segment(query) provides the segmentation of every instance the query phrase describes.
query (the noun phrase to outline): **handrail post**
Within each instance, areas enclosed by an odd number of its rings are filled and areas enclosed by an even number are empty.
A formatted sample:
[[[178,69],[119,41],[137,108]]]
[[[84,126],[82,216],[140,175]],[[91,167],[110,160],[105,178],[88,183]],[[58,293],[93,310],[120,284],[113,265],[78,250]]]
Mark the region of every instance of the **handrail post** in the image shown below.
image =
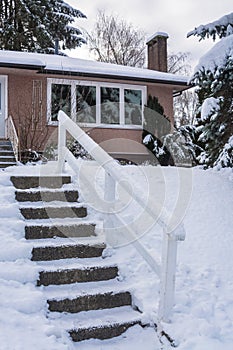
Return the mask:
[[[168,234],[164,229],[163,236],[162,258],[161,267],[161,276],[160,289],[159,312],[159,319],[168,323],[174,303],[175,281],[176,270],[177,250],[177,239],[175,235]]]
[[[65,161],[64,156],[64,151],[66,144],[66,128],[62,126],[62,121],[59,121],[58,132],[58,162],[57,171],[58,173],[62,173],[64,166]]]
[[[113,234],[113,219],[112,212],[113,208],[116,198],[116,182],[111,175],[106,172],[105,173],[105,184],[104,199],[106,203],[106,213],[104,223],[104,229],[106,237],[106,241],[112,246],[114,246],[115,240],[115,238]]]

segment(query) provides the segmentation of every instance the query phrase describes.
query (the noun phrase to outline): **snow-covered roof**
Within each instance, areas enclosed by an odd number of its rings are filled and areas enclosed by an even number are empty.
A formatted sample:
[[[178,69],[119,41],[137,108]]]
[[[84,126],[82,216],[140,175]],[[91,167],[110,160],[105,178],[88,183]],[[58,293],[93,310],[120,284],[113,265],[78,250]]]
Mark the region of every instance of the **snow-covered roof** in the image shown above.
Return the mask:
[[[158,82],[166,84],[180,85],[187,86],[189,78],[188,77],[180,76],[174,74],[162,72],[141,68],[130,67],[113,64],[75,58],[64,56],[52,55],[35,53],[8,51],[4,51],[0,51],[0,67],[11,67],[32,69],[39,70],[42,72],[48,72],[66,73],[70,75],[77,75],[120,79],[118,78],[123,78],[131,80],[139,81]]]

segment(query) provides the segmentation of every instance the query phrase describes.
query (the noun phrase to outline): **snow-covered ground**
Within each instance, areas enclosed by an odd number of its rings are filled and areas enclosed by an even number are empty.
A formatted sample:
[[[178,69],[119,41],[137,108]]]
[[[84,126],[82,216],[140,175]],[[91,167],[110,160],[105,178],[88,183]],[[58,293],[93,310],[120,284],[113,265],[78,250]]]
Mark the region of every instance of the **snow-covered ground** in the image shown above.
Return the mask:
[[[184,219],[186,231],[186,240],[178,244],[178,260],[174,311],[170,322],[160,325],[174,339],[180,350],[231,350],[233,342],[233,220],[233,169],[226,169],[222,171],[194,169],[178,169],[170,167],[165,168],[148,166],[142,167],[128,166],[123,169],[130,177],[140,185],[145,197],[149,194],[157,202],[161,203],[161,210],[165,207],[171,211],[175,210],[180,220]],[[41,166],[32,167],[13,167],[0,172],[0,350],[27,350],[31,349],[46,350],[99,350],[103,349],[120,350],[140,350],[144,348],[148,350],[170,349],[169,345],[163,346],[159,343],[154,328],[142,329],[137,325],[118,338],[106,341],[91,340],[85,343],[73,344],[68,338],[66,333],[58,330],[52,320],[47,318],[47,307],[43,287],[35,287],[40,265],[30,261],[32,243],[24,240],[24,229],[25,223],[19,212],[19,206],[14,197],[14,189],[10,181],[10,176],[17,173],[26,174],[41,172]],[[119,263],[122,282],[127,284],[133,295],[133,300],[144,312],[143,317],[145,321],[157,321],[157,315],[159,282],[156,275],[133,247],[131,238],[115,250],[108,250],[109,258]],[[161,230],[157,227],[152,227],[150,222],[133,202],[128,202],[126,197],[124,218],[129,222],[134,221],[140,232],[138,239],[157,260],[161,256]],[[90,203],[90,219],[100,220],[102,214],[98,210],[93,193],[88,193],[85,186],[82,193],[83,200]],[[103,172],[89,162],[85,165],[88,176],[95,176],[96,190],[100,192],[103,184]]]

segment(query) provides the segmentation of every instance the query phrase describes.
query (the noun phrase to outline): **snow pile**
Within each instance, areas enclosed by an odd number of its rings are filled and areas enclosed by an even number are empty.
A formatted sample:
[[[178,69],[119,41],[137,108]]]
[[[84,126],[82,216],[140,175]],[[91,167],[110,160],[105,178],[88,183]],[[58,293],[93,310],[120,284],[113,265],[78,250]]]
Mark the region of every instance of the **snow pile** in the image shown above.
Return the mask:
[[[209,349],[219,350],[223,349],[232,350],[233,308],[233,302],[232,298],[233,288],[232,278],[233,274],[232,256],[233,252],[232,234],[233,220],[232,214],[233,204],[233,194],[232,178],[232,169],[227,169],[223,174],[210,170],[205,172],[201,170],[195,170],[193,178],[193,188],[191,202],[185,218],[185,226],[188,234],[185,241],[180,247],[178,253],[178,263],[176,303],[171,325],[166,325],[167,331],[180,341],[179,350],[204,350]]]
[[[210,97],[210,98],[205,99],[202,105],[201,110],[201,120],[203,121],[207,120],[210,115],[213,121],[214,116],[219,110],[220,108],[219,104],[221,99],[219,98]],[[212,112],[215,112],[215,114],[214,113]]]
[[[233,341],[233,284],[232,280],[233,272],[232,256],[233,252],[232,230],[233,224],[232,210],[233,206],[233,176],[232,169],[224,169],[220,172],[213,170],[204,171],[199,169],[180,169],[172,167],[134,166],[125,166],[123,171],[150,193],[161,206],[173,211],[180,212],[180,220],[184,219],[186,231],[186,240],[178,245],[178,260],[176,290],[176,303],[170,323],[161,325],[166,332],[176,341],[179,350],[231,350]],[[91,340],[85,343],[73,344],[65,334],[58,331],[53,324],[53,320],[46,319],[47,307],[42,288],[35,287],[39,269],[37,263],[30,261],[32,244],[24,239],[24,221],[19,212],[18,204],[14,201],[14,189],[9,179],[10,175],[20,172],[29,175],[31,170],[35,173],[35,167],[12,167],[0,173],[0,236],[1,241],[0,258],[0,325],[1,331],[0,336],[1,350],[23,349],[28,350],[34,348],[40,350],[98,350],[102,349],[125,350],[140,350],[144,347],[148,350],[161,350],[153,328],[144,330],[137,326],[131,329],[119,338],[105,341]],[[131,241],[124,246],[108,253],[118,262],[122,280],[133,293],[133,302],[144,310],[144,320],[157,322],[157,316],[159,281],[155,273],[132,247]],[[147,225],[143,212],[139,217],[137,206],[131,202],[126,207],[126,218],[141,220],[143,229],[138,239],[155,259],[159,258],[161,250],[161,230],[157,227]],[[102,170],[93,163],[87,173],[93,176],[98,191],[102,189],[104,181]],[[170,349],[169,345],[165,345],[162,349]],[[92,215],[97,208],[91,207]],[[92,162],[83,162],[84,167]],[[100,213],[96,213],[96,218],[100,218]],[[85,201],[85,192],[81,193]]]

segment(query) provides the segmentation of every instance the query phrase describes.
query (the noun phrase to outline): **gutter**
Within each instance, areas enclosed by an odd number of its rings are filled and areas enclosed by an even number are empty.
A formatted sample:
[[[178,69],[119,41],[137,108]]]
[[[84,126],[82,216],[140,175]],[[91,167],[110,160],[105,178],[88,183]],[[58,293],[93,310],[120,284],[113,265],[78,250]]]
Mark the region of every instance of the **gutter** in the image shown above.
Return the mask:
[[[137,82],[158,83],[169,85],[174,85],[187,86],[187,88],[189,88],[187,84],[187,82],[179,81],[167,80],[151,78],[147,78],[132,76],[116,75],[110,74],[92,73],[78,72],[59,70],[55,70],[57,71],[44,69],[42,71],[38,72],[39,74],[60,75],[75,76],[93,78],[101,78],[108,79],[121,80],[125,80]]]
[[[14,63],[10,63],[0,62],[0,67],[3,68],[11,68],[29,70],[33,70],[40,71],[40,70],[45,68],[46,66],[41,65],[27,64]]]

